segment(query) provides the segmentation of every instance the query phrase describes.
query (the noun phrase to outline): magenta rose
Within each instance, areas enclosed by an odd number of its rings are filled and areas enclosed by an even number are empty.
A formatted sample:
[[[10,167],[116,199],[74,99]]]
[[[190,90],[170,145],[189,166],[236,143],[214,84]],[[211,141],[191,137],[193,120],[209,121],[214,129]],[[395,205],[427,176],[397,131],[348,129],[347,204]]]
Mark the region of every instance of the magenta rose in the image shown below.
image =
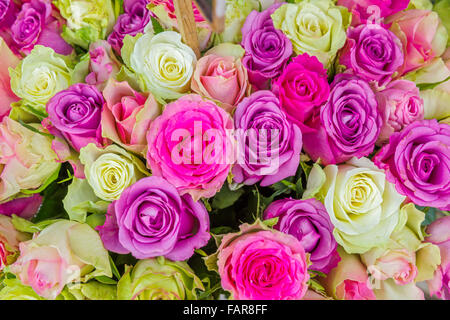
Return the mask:
[[[349,9],[352,14],[352,25],[356,26],[362,23],[366,23],[369,19],[369,21],[377,22],[377,19],[381,19],[405,9],[408,7],[410,0],[394,0],[390,1],[380,0],[338,0],[337,3],[338,5],[343,6]],[[368,9],[371,5],[375,9]]]
[[[42,196],[36,193],[31,196],[27,197],[23,197],[14,199],[4,203],[0,204],[0,215],[12,216],[13,213],[18,216],[23,218],[28,219],[34,216],[37,212],[42,204],[43,198]]]
[[[0,0],[0,30],[5,29],[9,29],[10,27],[13,23],[17,16],[18,11],[19,11],[18,7],[14,1],[15,0]]]
[[[60,35],[62,30],[61,26],[61,22],[52,15],[52,5],[50,0],[31,0],[31,1],[23,4],[21,10],[13,24],[11,26],[11,36],[13,41],[13,45],[19,50],[28,55],[37,43],[51,48],[57,53],[67,55],[71,53],[73,49]]]
[[[435,272],[433,279],[427,281],[429,289],[431,295],[435,295],[441,299],[450,300],[450,216],[446,216],[436,220],[427,227],[426,233],[430,235],[426,239],[427,242],[431,242],[439,247],[441,259],[441,263]]]
[[[377,144],[382,144],[387,143],[392,133],[401,131],[406,126],[418,120],[423,120],[424,116],[424,102],[420,96],[419,91],[415,83],[407,80],[396,80],[391,82],[382,90],[376,93],[378,102],[378,106],[383,122]]]
[[[262,12],[252,11],[247,17],[242,29],[242,40],[241,44],[246,52],[242,60],[243,64],[247,68],[250,83],[259,89],[267,89],[271,80],[276,78],[280,75],[293,52],[291,41],[285,36],[283,32],[275,28],[270,15],[282,4],[275,4]]]
[[[177,190],[167,181],[159,177],[154,176],[141,179],[123,191],[119,199],[109,205],[105,224],[97,228],[106,249],[122,254],[129,253],[139,259],[143,259],[162,256],[175,261],[188,260],[193,254],[195,249],[203,247],[210,240],[209,227],[209,218],[207,210],[201,202],[194,202],[189,195],[180,196]]]
[[[348,68],[353,70],[355,74],[368,81],[375,80],[381,85],[389,82],[392,76],[403,63],[403,58],[402,45],[399,39],[390,31],[377,24],[367,24],[352,28],[347,31],[347,40],[346,44],[342,50],[339,62]]]
[[[279,100],[272,92],[263,90],[254,93],[249,97],[244,99],[237,107],[234,116],[238,149],[237,163],[232,169],[234,182],[250,185],[260,182],[261,186],[268,186],[295,174],[299,164],[302,145],[302,134],[297,125],[290,123],[281,109]]]
[[[334,227],[323,204],[317,200],[313,199],[302,200],[288,199],[281,199],[270,204],[266,209],[264,213],[264,219],[270,219],[278,217],[278,221],[274,228],[275,229],[293,236],[299,240],[305,251],[311,254],[310,259],[312,264],[309,269],[327,273],[337,265],[340,259],[339,255],[336,250],[337,248],[337,243],[334,238],[333,233]]]
[[[397,191],[401,194],[406,196],[417,205],[435,207],[450,211],[450,125],[438,122],[434,119],[413,122],[402,130],[391,135],[389,142],[375,156],[373,160],[376,165],[386,171],[386,179],[395,185]]]
[[[293,122],[299,126],[303,133],[310,132],[309,123],[311,119],[317,112],[319,107],[327,101],[330,89],[327,78],[327,73],[322,64],[315,56],[310,56],[305,53],[291,60],[281,75],[273,84],[273,92],[279,97],[283,111],[287,114],[289,120]]]
[[[59,92],[52,97],[47,104],[46,109],[49,116],[48,118],[56,129],[59,130],[64,137],[71,145],[74,149],[78,151],[83,147],[90,143],[94,143],[98,146],[102,145],[104,141],[101,135],[101,128],[100,124],[102,107],[105,101],[102,95],[95,86],[79,83],[73,85],[67,89]]]
[[[156,6],[158,5],[162,5],[170,18],[172,19],[176,19],[175,9],[174,5],[173,0],[150,0],[149,2],[154,5]],[[192,3],[194,15],[194,18],[196,22],[200,22],[205,21],[204,17],[198,9],[197,6],[193,0]]]
[[[148,165],[154,175],[163,177],[176,187],[182,195],[188,193],[197,201],[202,197],[212,197],[222,186],[228,175],[234,160],[234,148],[230,136],[234,128],[232,118],[212,101],[204,100],[198,95],[190,94],[182,97],[176,101],[166,105],[162,114],[153,121],[147,135],[148,148],[147,157]]]
[[[124,13],[119,16],[114,27],[112,33],[108,37],[108,42],[116,52],[120,55],[123,44],[123,40],[126,35],[135,36],[139,33],[143,33],[146,26],[150,20],[151,13],[146,7],[149,1],[145,0],[125,0],[124,3]]]
[[[307,292],[309,276],[307,269],[306,254],[300,242],[293,236],[274,230],[269,230],[257,224],[252,225],[242,224],[239,233],[231,233],[224,236],[218,249],[218,271],[221,277],[222,287],[231,293],[234,300],[298,300],[303,298]]]
[[[381,117],[378,112],[377,107],[377,101],[375,95],[370,86],[366,81],[355,75],[342,73],[336,76],[332,84],[330,96],[328,102],[320,109],[320,117],[317,117],[311,121],[311,126],[315,131],[303,134],[304,149],[315,162],[319,157],[324,165],[341,163],[346,161],[355,156],[359,158],[369,155],[373,150],[381,128]]]

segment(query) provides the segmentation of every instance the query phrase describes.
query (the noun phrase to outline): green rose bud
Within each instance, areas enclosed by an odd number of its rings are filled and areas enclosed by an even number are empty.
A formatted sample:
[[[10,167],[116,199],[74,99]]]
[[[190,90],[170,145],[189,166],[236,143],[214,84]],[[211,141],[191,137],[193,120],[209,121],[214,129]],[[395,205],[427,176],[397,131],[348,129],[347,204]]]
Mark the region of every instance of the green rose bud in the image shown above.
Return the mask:
[[[174,262],[161,257],[153,259],[140,260],[133,269],[129,267],[123,276],[119,281],[117,287],[118,299],[123,300],[193,300],[197,298],[196,289],[204,290],[203,284],[190,267],[184,262]]]

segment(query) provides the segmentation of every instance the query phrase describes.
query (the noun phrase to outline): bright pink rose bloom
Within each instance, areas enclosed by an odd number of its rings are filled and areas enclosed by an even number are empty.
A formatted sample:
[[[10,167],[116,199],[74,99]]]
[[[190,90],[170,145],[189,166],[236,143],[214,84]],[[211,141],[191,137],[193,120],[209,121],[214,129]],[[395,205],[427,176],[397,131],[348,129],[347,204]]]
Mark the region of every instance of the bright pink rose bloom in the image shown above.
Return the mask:
[[[10,216],[13,214],[26,219],[33,217],[37,212],[43,200],[43,197],[37,193],[29,197],[23,197],[12,200],[5,203],[0,204],[0,214],[3,215]]]
[[[441,299],[450,300],[450,216],[445,216],[435,221],[427,227],[427,234],[431,234],[425,240],[438,246],[440,250],[441,260],[441,264],[435,272],[434,277],[432,280],[427,281],[429,289],[431,295],[435,295]]]
[[[307,261],[305,252],[299,241],[293,236],[274,230],[269,230],[257,224],[253,225],[242,224],[239,233],[231,233],[224,236],[218,250],[218,267],[221,278],[222,287],[231,292],[233,299],[238,300],[298,300],[303,298],[307,292],[309,276],[307,269]]]
[[[89,65],[89,69],[90,73],[86,76],[85,80],[87,84],[94,85],[100,90],[103,90],[105,86],[108,79],[115,76],[116,73],[119,72],[120,64],[115,57],[113,52],[109,43],[104,40],[99,40],[99,41],[92,43],[89,48],[90,61]]]
[[[66,55],[70,54],[74,49],[62,38],[60,34],[62,30],[62,20],[57,19],[53,11],[51,0],[32,0],[23,4],[20,11],[11,27],[11,35],[14,46],[20,51],[28,55],[35,45],[42,45],[52,48],[56,53]]]
[[[330,91],[330,87],[328,83],[326,70],[315,56],[310,56],[306,53],[298,56],[291,61],[283,71],[281,75],[273,84],[273,92],[279,97],[283,111],[287,114],[289,120],[298,125],[303,133],[313,130],[309,127],[309,121],[318,113],[318,108],[327,101]]]
[[[11,103],[16,102],[20,100],[11,90],[10,81],[9,68],[15,68],[19,64],[20,60],[13,53],[9,48],[7,44],[0,38],[0,59],[2,63],[0,65],[0,95],[2,98],[0,101],[0,123],[4,117],[8,115],[11,109]]]
[[[338,0],[337,3],[339,5],[344,6],[349,9],[352,14],[352,25],[356,26],[362,23],[366,23],[368,20],[372,19],[373,22],[376,22],[378,18],[384,18],[407,8],[410,0],[393,0],[389,1],[383,0]],[[374,6],[374,10],[369,9],[370,6]]]
[[[101,120],[102,136],[109,139],[125,148],[126,149],[136,153],[144,153],[147,144],[146,135],[151,123],[154,118],[160,114],[160,107],[151,93],[140,93],[133,90],[127,82],[118,82],[112,79],[107,83],[103,93],[106,102],[102,110]]]
[[[202,197],[212,197],[221,188],[227,177],[234,160],[234,146],[229,135],[234,128],[232,118],[212,101],[202,99],[199,95],[189,94],[165,106],[163,113],[153,121],[147,135],[148,148],[147,157],[148,165],[154,175],[163,177],[176,187],[182,195],[188,193],[197,201]]]
[[[446,49],[447,37],[447,32],[439,18],[438,14],[432,11],[412,9],[400,12],[386,19],[387,23],[392,24],[390,30],[399,38],[402,43],[404,56],[404,63],[398,70],[400,76],[424,66],[431,62],[434,58],[442,55]]]
[[[406,80],[396,80],[391,82],[381,91],[376,93],[378,104],[378,108],[382,117],[382,122],[383,122],[377,144],[383,144],[388,141],[390,136],[395,132],[399,132],[406,126],[418,120],[423,120],[424,116],[424,104],[422,99],[419,94],[419,90],[415,84],[416,83]]]
[[[341,260],[336,268],[332,269],[331,271],[323,281],[323,284],[327,293],[335,299],[344,300],[375,300],[376,298],[374,293],[371,287],[366,268],[360,260],[359,255],[351,255],[345,252],[342,247],[338,247],[338,250]]]
[[[242,99],[249,94],[251,88],[248,79],[248,74],[240,59],[232,56],[223,56],[216,54],[207,54],[198,60],[192,79],[191,86],[193,91],[203,96],[218,101],[226,111],[231,112]]]

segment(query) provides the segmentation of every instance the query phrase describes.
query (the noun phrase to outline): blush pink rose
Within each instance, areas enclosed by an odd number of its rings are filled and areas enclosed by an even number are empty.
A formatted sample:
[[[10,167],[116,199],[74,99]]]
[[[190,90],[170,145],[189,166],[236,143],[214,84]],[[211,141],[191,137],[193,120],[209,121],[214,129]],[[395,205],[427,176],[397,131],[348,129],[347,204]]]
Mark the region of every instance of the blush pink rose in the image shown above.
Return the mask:
[[[221,188],[226,179],[234,161],[234,144],[230,136],[234,128],[231,116],[213,102],[208,100],[204,100],[197,94],[186,95],[175,101],[166,105],[162,114],[153,121],[147,135],[148,148],[147,155],[147,164],[151,170],[153,175],[160,176],[164,178],[177,188],[181,195],[189,193],[196,202],[202,197],[208,198],[214,196]]]
[[[382,144],[387,143],[392,133],[401,131],[403,128],[412,123],[419,120],[423,120],[424,116],[424,104],[423,100],[420,96],[419,91],[415,83],[407,80],[396,80],[391,82],[381,91],[376,93],[378,104],[378,108],[382,117],[382,125],[378,139],[377,144]]]
[[[18,253],[19,249],[19,244],[20,242],[28,240],[29,238],[27,234],[17,231],[11,221],[11,218],[0,214],[0,271],[4,269],[4,267],[14,261],[14,256]]]
[[[391,24],[390,30],[399,38],[402,43],[404,58],[404,63],[398,70],[400,76],[420,68],[430,63],[434,58],[442,55],[446,48],[448,34],[437,13],[432,11],[412,9],[413,10],[402,11],[387,18],[386,23]]]
[[[86,76],[85,80],[87,84],[94,85],[100,90],[103,90],[106,84],[107,80],[114,76],[118,72],[120,68],[120,64],[115,57],[110,44],[104,40],[100,40],[95,42],[90,45],[89,52],[90,59],[89,68],[90,73]]]
[[[126,149],[139,154],[143,153],[147,143],[146,134],[153,119],[160,114],[160,107],[151,93],[140,93],[133,90],[127,82],[118,82],[112,79],[107,84],[103,92],[103,94],[106,102],[103,107],[101,117],[102,136],[109,139],[125,148]]]
[[[223,288],[231,292],[233,299],[238,300],[298,300],[303,298],[307,292],[309,276],[307,269],[307,261],[305,252],[300,242],[293,236],[274,230],[270,230],[259,224],[250,225],[242,224],[239,233],[231,233],[224,236],[218,250],[218,268]]]
[[[0,65],[0,95],[2,98],[0,101],[0,122],[6,116],[8,115],[11,109],[11,103],[21,100],[12,92],[10,82],[9,68],[14,68],[18,65],[20,61],[14,53],[10,50],[8,46],[3,39],[0,38],[0,59],[2,63]]]
[[[247,71],[241,62],[241,58],[233,56],[231,52],[227,56],[227,50],[216,50],[215,53],[208,54],[199,59],[196,65],[191,84],[191,89],[195,92],[203,96],[217,101],[223,109],[230,112],[235,108],[237,104],[243,100],[243,98],[249,95],[251,88],[249,83]]]
[[[341,259],[337,267],[332,270],[322,282],[327,293],[335,299],[344,300],[375,300],[376,298],[374,293],[371,287],[366,268],[362,263],[358,255],[351,255],[345,252],[345,251],[342,247],[338,247],[338,252],[341,258]]]
[[[426,241],[433,243],[439,247],[441,258],[441,264],[435,272],[432,280],[427,281],[429,289],[431,295],[435,295],[441,299],[450,300],[450,216],[445,216],[435,221],[427,227],[427,232],[430,236],[426,238]]]

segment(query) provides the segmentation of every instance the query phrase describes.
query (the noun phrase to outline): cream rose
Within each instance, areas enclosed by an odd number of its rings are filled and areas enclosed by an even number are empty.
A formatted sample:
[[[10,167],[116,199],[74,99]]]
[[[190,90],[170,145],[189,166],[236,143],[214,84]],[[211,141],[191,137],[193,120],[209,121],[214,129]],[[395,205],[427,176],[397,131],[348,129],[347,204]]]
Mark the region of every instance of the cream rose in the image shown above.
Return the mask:
[[[333,234],[336,240],[349,253],[364,253],[371,249],[385,244],[399,222],[399,214],[400,206],[405,197],[397,193],[394,186],[386,181],[384,172],[376,167],[371,161],[366,158],[358,159],[354,158],[345,164],[341,165],[328,165],[322,170],[319,166],[315,165],[308,179],[307,189],[305,195],[314,195],[323,202],[329,214],[335,228]]]
[[[192,49],[188,46],[182,43],[180,34],[173,31],[166,31],[155,35],[148,33],[139,38],[136,42],[130,57],[130,63],[132,68],[139,77],[140,84],[142,91],[150,91],[157,97],[164,99],[177,99],[189,91],[190,83],[194,70],[196,62],[196,56]]]

